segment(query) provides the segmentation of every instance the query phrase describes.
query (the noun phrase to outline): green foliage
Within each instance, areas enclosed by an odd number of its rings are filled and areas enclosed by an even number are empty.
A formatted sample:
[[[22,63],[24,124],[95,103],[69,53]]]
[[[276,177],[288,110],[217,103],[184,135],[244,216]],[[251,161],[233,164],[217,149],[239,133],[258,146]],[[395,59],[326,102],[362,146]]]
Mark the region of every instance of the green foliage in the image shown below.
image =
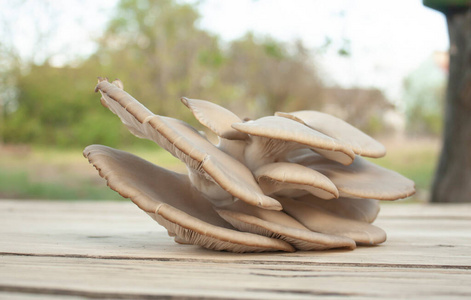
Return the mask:
[[[133,137],[114,115],[99,104],[99,95],[92,92],[98,76],[113,76],[122,80],[126,90],[155,113],[175,117],[197,126],[195,119],[179,101],[182,96],[210,100],[225,106],[243,116],[255,117],[279,110],[292,110],[319,107],[319,101],[313,101],[312,95],[318,95],[321,84],[305,48],[299,43],[291,47],[268,37],[255,37],[252,33],[239,40],[223,45],[216,36],[200,29],[196,25],[200,15],[194,5],[170,0],[122,0],[102,37],[98,41],[98,50],[89,58],[72,66],[56,68],[46,62],[42,65],[29,64],[26,72],[16,73],[17,109],[5,114],[3,133],[5,142],[64,147],[83,146],[94,143],[100,143],[115,147],[129,145],[146,147],[153,144]]]
[[[4,198],[27,199],[69,200],[80,199],[109,200],[117,200],[124,199],[119,194],[107,188],[103,188],[94,186],[87,180],[64,185],[54,181],[50,182],[33,182],[26,171],[10,171],[6,172],[0,169],[0,196]]]
[[[92,91],[96,80],[85,75],[89,73],[86,69],[66,67],[62,68],[55,68],[46,64],[41,66],[32,66],[27,74],[18,78],[17,88],[18,92],[18,109],[13,113],[6,115],[5,122],[4,140],[8,143],[19,143],[45,145],[55,145],[61,147],[83,145],[93,142],[105,141],[117,146],[119,139],[119,133],[112,128],[120,128],[119,121],[111,115],[105,114],[106,109],[99,105],[99,97]]]
[[[384,121],[379,116],[375,115],[374,115],[372,116],[371,116],[365,130],[364,131],[371,135],[376,135],[384,131]]]
[[[0,198],[25,199],[44,199],[67,200],[81,199],[96,200],[119,200],[123,198],[107,187],[103,180],[96,176],[96,172],[81,155],[82,148],[61,149],[46,147],[8,146],[0,149]],[[185,172],[185,165],[164,150],[155,145],[151,148],[147,145],[143,148],[134,146],[125,150],[136,155],[161,166],[179,172]]]
[[[443,71],[439,68],[431,57],[415,70],[405,79],[404,84],[405,93],[404,98],[406,105],[407,131],[412,134],[420,135],[439,136],[442,130],[443,109],[445,94],[446,80],[446,76]]]
[[[414,181],[418,190],[428,190],[431,186],[438,157],[439,150],[438,143],[427,141],[404,141],[409,144],[408,147],[396,146],[389,147],[388,153],[385,157],[378,159],[371,159],[371,161],[379,165],[397,172]]]
[[[227,56],[227,61],[221,72],[222,80],[227,83],[238,88],[239,93],[234,93],[233,98],[227,102],[237,103],[237,107],[230,107],[240,114],[246,113],[251,117],[256,117],[262,115],[271,114],[275,111],[286,111],[313,108],[319,108],[322,104],[319,98],[314,98],[321,93],[322,85],[311,62],[311,58],[302,44],[299,41],[291,52],[286,51],[288,46],[269,37],[261,38],[256,38],[253,34],[249,33],[241,39],[231,43]]]

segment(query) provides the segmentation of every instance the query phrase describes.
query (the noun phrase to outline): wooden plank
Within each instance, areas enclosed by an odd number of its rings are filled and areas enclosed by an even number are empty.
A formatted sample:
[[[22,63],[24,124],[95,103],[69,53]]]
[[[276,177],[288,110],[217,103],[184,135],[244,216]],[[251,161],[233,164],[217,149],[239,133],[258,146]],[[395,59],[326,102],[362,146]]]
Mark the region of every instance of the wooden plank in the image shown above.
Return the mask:
[[[75,203],[59,202],[16,202],[0,201],[0,235],[4,238],[0,239],[0,252],[5,253],[88,256],[99,257],[128,257],[177,259],[216,259],[221,261],[232,260],[281,260],[316,262],[347,263],[367,262],[371,264],[424,264],[441,265],[470,265],[471,233],[471,220],[463,219],[451,220],[444,218],[419,219],[387,218],[380,216],[376,224],[388,232],[388,242],[376,247],[359,247],[353,251],[337,250],[318,252],[277,253],[273,254],[237,254],[209,251],[198,247],[175,244],[160,226],[131,203],[125,202],[79,202]],[[391,206],[382,207],[386,213]],[[404,209],[414,206],[408,205]]]
[[[149,299],[155,297],[217,298],[222,297],[236,298],[299,299],[323,296],[332,299],[392,298],[467,299],[471,296],[471,205],[424,206],[420,205],[384,205],[376,224],[388,232],[388,242],[376,247],[360,247],[353,251],[341,250],[310,252],[255,254],[237,254],[209,251],[198,247],[175,244],[161,227],[130,202],[57,202],[0,200],[0,298],[28,299],[61,298],[98,298]]]
[[[471,204],[462,203],[432,204],[403,204],[399,201],[396,202],[382,202],[380,216],[383,218],[425,218],[429,219],[444,218],[448,218],[452,217],[455,219],[461,218],[466,219],[471,219]]]
[[[78,295],[96,295],[113,298],[118,294],[128,295],[130,299],[135,296],[156,295],[199,296],[253,298],[285,299],[294,297],[307,298],[319,295],[334,296],[377,297],[383,295],[394,297],[416,295],[419,291],[421,297],[444,296],[456,296],[471,297],[471,269],[409,268],[392,267],[374,267],[334,265],[312,266],[301,263],[286,265],[277,265],[255,262],[244,264],[227,262],[223,263],[151,260],[119,259],[92,259],[61,257],[30,257],[4,256],[2,264],[2,272],[0,276],[1,286],[17,287],[18,292],[27,287],[31,290],[45,289],[59,293],[63,290],[74,291]]]

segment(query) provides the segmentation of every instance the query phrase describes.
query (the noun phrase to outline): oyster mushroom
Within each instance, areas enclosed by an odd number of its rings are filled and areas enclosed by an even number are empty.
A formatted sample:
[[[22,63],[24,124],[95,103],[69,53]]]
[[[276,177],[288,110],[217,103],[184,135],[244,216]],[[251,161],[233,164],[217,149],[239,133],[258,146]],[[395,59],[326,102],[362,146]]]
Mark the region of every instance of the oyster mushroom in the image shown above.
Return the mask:
[[[286,241],[292,245],[298,250],[322,250],[334,248],[345,248],[354,249],[356,245],[354,240],[348,237],[326,234],[312,231],[294,218],[281,211],[271,211],[262,209],[248,205],[242,202],[236,202],[226,207],[216,209],[217,213],[224,219],[238,229],[242,231],[249,232]]]
[[[243,155],[249,137],[250,136],[231,127],[233,123],[243,122],[240,118],[232,112],[216,104],[203,100],[191,99],[184,97],[180,99],[184,105],[188,107],[198,121],[203,125],[209,129],[219,137],[219,142],[217,146],[219,149],[235,158],[244,164],[245,162]]]
[[[140,208],[168,230],[171,235],[175,235],[179,241],[198,245],[211,249],[238,252],[285,251],[291,252],[295,249],[289,244],[281,240],[239,231],[235,229],[215,212],[210,202],[200,193],[192,187],[188,177],[162,168],[126,152],[99,145],[91,145],[84,149],[84,154],[99,172],[101,176],[107,180],[109,186],[124,197],[129,198]]]
[[[275,115],[278,116],[293,119],[303,123],[307,126],[341,141],[349,146],[355,154],[375,158],[383,157],[386,153],[385,147],[380,143],[363,132],[344,121],[328,114],[316,111],[299,111],[290,113],[276,112]]]
[[[343,197],[326,201],[313,195],[303,195],[303,196],[296,198],[296,200],[315,207],[320,207],[331,213],[346,218],[371,223],[375,220],[380,210],[379,201],[374,199],[349,198]]]
[[[114,113],[119,116],[122,121],[134,135],[152,140],[186,164],[190,175],[190,179],[195,187],[203,193],[217,205],[222,205],[232,201],[234,197],[250,203],[269,209],[281,210],[281,207],[277,201],[263,194],[249,170],[240,162],[218,149],[196,130],[184,122],[176,119],[155,115],[117,85],[110,83],[106,80],[100,79],[95,91],[102,93],[102,103]]]
[[[279,162],[266,164],[258,168],[253,172],[258,182],[264,193],[269,195],[274,194],[281,196],[290,196],[294,197],[303,195],[307,192],[323,199],[339,198],[339,193],[337,188],[328,177],[317,171],[301,165],[285,162]]]
[[[411,195],[415,189],[413,183],[396,173],[376,166],[356,155],[376,157],[383,155],[382,145],[360,131],[338,119],[306,112],[285,113],[246,122],[228,110],[208,101],[185,98],[180,99],[192,112],[198,121],[219,136],[219,143],[214,145],[195,129],[182,121],[154,114],[124,91],[121,81],[110,82],[100,78],[96,90],[102,94],[101,103],[118,116],[134,135],[154,141],[187,165],[188,175],[168,171],[128,153],[100,145],[86,147],[84,154],[106,180],[111,188],[131,200],[165,228],[177,243],[199,245],[209,249],[243,252],[313,250],[340,248],[354,249],[357,244],[379,244],[387,238],[385,232],[372,224],[379,210],[377,199],[392,200]],[[324,122],[314,120],[319,116]]]
[[[286,155],[290,152],[299,149],[308,148],[324,156],[329,159],[348,165],[352,163],[355,156],[354,152],[344,143],[306,126],[301,123],[291,119],[274,116],[268,116],[259,119],[242,123],[233,123],[232,127],[251,136],[251,143],[248,144],[245,153],[245,162],[252,171],[264,164],[285,160]]]
[[[285,211],[290,215],[295,218],[301,223],[312,231],[321,232],[334,235],[347,237],[352,239],[358,243],[370,245],[378,244],[384,242],[386,239],[386,233],[381,229],[366,222],[344,218],[329,212],[321,207],[314,204],[308,204],[288,198],[279,198],[279,200],[282,204]]]
[[[339,191],[341,196],[363,198],[369,198],[381,200],[395,200],[411,196],[415,193],[415,186],[414,182],[395,172],[376,165],[361,157],[357,157],[351,165],[347,166],[328,160],[318,154],[307,152],[297,156],[291,157],[290,161],[307,167],[317,171],[325,175],[335,184]]]

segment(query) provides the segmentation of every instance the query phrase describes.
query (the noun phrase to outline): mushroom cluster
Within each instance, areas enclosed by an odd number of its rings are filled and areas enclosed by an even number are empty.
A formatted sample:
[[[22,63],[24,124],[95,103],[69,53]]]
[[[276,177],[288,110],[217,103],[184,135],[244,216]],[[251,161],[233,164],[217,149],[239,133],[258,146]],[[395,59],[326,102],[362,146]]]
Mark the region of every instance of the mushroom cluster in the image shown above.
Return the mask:
[[[209,249],[242,252],[317,250],[340,248],[354,249],[358,245],[374,245],[386,241],[385,231],[371,224],[379,212],[379,200],[393,200],[411,196],[415,191],[413,182],[397,173],[380,167],[360,156],[375,158],[386,155],[384,146],[358,129],[335,117],[316,111],[301,111],[289,113],[280,113],[255,120],[244,121],[227,109],[207,101],[182,98],[183,104],[188,107],[198,121],[220,137],[216,146],[202,134],[185,122],[169,117],[156,115],[123,90],[123,84],[118,80],[111,83],[100,77],[96,90],[102,94],[101,103],[119,117],[132,133],[138,137],[152,140],[186,164],[189,174],[181,174],[162,168],[129,153],[100,145],[90,145],[84,151],[84,155],[106,180],[110,188],[132,201],[166,229],[177,243],[199,245]]]

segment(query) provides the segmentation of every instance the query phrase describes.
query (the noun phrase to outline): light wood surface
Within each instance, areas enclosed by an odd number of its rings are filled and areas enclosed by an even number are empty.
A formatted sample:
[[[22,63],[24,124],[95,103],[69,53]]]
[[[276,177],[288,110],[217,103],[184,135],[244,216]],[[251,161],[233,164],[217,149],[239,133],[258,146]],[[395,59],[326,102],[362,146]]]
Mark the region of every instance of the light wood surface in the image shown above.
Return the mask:
[[[245,299],[310,299],[318,297],[332,299],[471,299],[471,205],[436,205],[384,204],[376,224],[386,230],[389,239],[384,244],[374,247],[359,247],[353,251],[339,250],[316,252],[241,254],[209,251],[198,247],[176,244],[160,226],[130,202],[90,202],[14,201],[0,200],[0,299],[142,299],[165,298],[209,299],[214,298]]]

